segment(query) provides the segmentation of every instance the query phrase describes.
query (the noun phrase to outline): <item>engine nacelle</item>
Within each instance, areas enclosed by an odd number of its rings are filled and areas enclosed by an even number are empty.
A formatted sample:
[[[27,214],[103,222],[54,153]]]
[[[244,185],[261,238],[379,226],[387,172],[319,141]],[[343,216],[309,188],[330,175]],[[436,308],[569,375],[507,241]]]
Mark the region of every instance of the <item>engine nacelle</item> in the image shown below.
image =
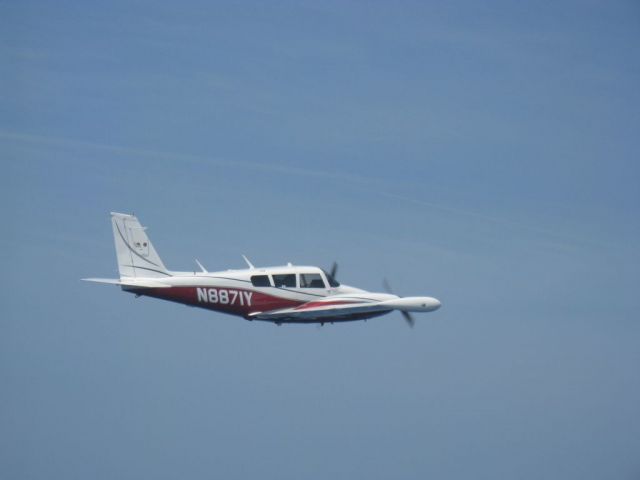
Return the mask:
[[[423,312],[434,311],[441,307],[440,301],[432,297],[403,297],[386,301],[380,303],[381,306],[386,306],[390,308],[410,312]]]

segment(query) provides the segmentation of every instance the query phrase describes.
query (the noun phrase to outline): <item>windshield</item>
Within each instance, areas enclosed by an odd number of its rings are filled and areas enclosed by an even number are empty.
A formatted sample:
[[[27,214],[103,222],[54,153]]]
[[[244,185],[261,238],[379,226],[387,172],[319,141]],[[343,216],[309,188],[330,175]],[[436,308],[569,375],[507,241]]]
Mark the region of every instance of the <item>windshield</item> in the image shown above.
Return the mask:
[[[323,270],[323,271],[328,282],[331,287],[339,287],[340,285],[340,283],[335,280],[329,273]]]
[[[300,273],[300,288],[325,288],[325,285],[320,274],[318,273]]]

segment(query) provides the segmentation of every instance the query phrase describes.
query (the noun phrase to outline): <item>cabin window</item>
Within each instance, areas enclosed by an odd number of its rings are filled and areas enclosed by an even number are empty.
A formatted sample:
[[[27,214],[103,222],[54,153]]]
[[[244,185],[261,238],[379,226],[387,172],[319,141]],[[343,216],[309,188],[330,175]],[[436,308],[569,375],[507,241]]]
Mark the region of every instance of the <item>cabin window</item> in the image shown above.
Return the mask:
[[[301,273],[300,276],[300,288],[325,288],[324,282],[320,274],[314,273]]]
[[[283,288],[281,287],[296,288],[296,274],[280,274],[278,275],[273,275],[273,278],[275,287]]]
[[[251,282],[253,286],[260,287],[270,287],[271,285],[268,275],[255,275],[251,277]]]

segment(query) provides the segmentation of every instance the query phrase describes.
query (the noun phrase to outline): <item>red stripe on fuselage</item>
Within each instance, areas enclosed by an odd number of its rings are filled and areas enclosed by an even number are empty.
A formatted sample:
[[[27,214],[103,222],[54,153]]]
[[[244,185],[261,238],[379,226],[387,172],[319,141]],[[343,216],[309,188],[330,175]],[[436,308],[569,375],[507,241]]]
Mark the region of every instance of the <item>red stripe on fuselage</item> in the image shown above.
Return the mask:
[[[238,288],[204,287],[190,286],[186,287],[154,288],[137,289],[133,288],[126,288],[127,291],[131,291],[137,294],[166,300],[202,308],[245,317],[254,312],[262,312],[279,309],[296,307],[307,302],[279,297],[255,290]],[[215,294],[209,296],[209,290],[216,290]],[[201,289],[200,296],[197,289]],[[222,294],[219,292],[227,292]],[[233,292],[237,292],[234,296]]]

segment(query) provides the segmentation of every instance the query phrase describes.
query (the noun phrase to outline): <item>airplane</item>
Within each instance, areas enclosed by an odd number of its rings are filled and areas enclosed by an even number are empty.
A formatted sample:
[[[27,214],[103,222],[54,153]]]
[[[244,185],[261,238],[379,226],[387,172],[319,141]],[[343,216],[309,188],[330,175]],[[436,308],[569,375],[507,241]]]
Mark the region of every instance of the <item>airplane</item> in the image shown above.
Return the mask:
[[[248,269],[208,272],[197,259],[200,271],[188,272],[168,271],[135,215],[112,212],[111,217],[120,279],[86,278],[81,280],[120,286],[122,290],[140,296],[152,297],[242,317],[248,320],[257,320],[271,322],[279,326],[284,323],[318,324],[364,320],[399,311],[410,326],[414,326],[414,318],[410,312],[430,312],[440,308],[441,302],[430,296],[402,297],[393,294],[387,282],[382,283],[387,293],[375,293],[342,284],[336,280],[337,264],[333,264],[330,273],[318,267],[291,265],[261,268],[255,266],[242,254]]]

